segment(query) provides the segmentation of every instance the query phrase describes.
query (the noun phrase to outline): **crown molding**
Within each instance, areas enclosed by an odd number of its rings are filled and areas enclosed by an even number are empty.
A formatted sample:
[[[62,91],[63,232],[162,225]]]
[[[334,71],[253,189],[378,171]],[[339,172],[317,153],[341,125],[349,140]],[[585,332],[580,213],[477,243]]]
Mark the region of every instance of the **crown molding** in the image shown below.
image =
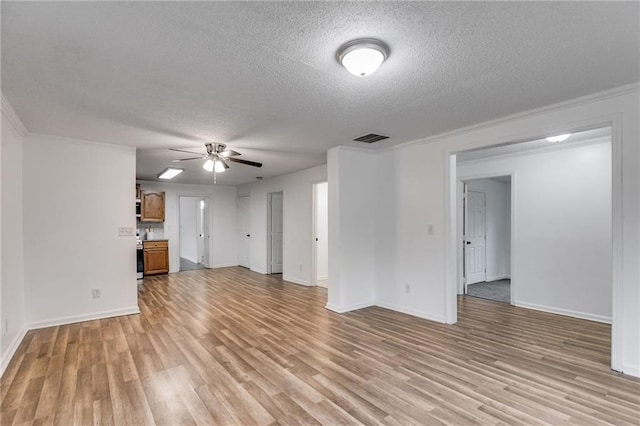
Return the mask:
[[[568,108],[574,107],[607,99],[631,94],[640,92],[640,82],[636,82],[603,91],[549,105],[484,122],[468,126],[426,137],[375,150],[374,152],[381,152],[413,146],[426,144],[438,141],[447,138],[466,134],[475,131],[510,122],[515,120],[544,114]]]
[[[13,126],[20,135],[23,136],[27,135],[29,132],[25,125],[24,125],[15,111],[9,102],[3,94],[1,96],[1,106],[2,114]]]

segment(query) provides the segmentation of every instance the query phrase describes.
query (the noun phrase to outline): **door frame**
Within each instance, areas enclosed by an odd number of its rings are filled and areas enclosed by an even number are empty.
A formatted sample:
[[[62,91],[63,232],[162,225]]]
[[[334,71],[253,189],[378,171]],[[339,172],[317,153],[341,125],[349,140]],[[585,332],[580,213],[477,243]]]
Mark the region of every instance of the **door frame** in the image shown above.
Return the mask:
[[[456,195],[457,199],[464,197],[464,193],[460,191],[462,185],[471,180],[493,178],[491,177],[510,176],[511,181],[510,186],[510,193],[511,197],[510,204],[510,261],[510,304],[515,306],[517,290],[516,269],[513,264],[514,255],[516,251],[515,212],[516,190],[515,192],[516,172],[512,170],[498,173],[494,172],[488,173],[457,176],[456,181],[456,186],[457,190]],[[464,271],[464,240],[463,225],[465,219],[463,215],[461,223],[457,220],[457,234],[459,241],[457,258],[458,282],[457,286],[458,290],[458,294],[466,294],[466,287]],[[485,217],[485,236],[486,234],[486,215]],[[486,265],[486,250],[485,252],[485,267]],[[464,209],[467,209],[465,204]]]
[[[310,286],[318,286],[317,271],[317,245],[315,239],[316,239],[317,221],[317,185],[325,183],[328,185],[328,180],[324,180],[316,181],[312,183],[312,219],[311,242],[311,252],[312,256],[311,261],[311,275]],[[327,189],[328,192],[328,186]]]
[[[282,274],[284,274],[284,270],[285,264],[284,265],[285,242],[284,234],[285,232],[284,226],[285,220],[285,211],[284,207],[285,197],[285,193],[284,189],[278,189],[276,190],[272,190],[267,193],[267,205],[266,203],[267,211],[267,266],[267,274],[272,274],[272,221],[271,223],[272,218],[271,207],[272,195],[278,193],[282,193],[282,210],[283,232],[282,252],[283,262],[282,268],[283,270]]]
[[[178,254],[178,261],[180,257],[180,237],[181,229],[180,231],[181,223],[180,200],[182,197],[193,198],[201,198],[207,200],[209,208],[205,210],[205,221],[208,221],[209,225],[208,229],[209,229],[208,243],[209,249],[209,259],[205,259],[203,264],[206,268],[210,268],[213,263],[213,240],[211,237],[213,226],[211,203],[211,195],[206,195],[194,194],[196,195],[178,193],[176,199],[178,224],[177,228]],[[206,213],[208,209],[208,218]],[[179,265],[177,270],[180,271]]]
[[[623,372],[624,328],[623,303],[622,297],[624,288],[623,273],[623,216],[622,181],[623,177],[622,136],[625,129],[622,112],[594,115],[579,121],[570,122],[565,115],[545,116],[546,124],[534,124],[525,121],[521,122],[516,133],[509,133],[507,129],[502,130],[503,136],[496,132],[489,132],[479,137],[474,134],[467,138],[459,137],[459,142],[451,148],[444,148],[445,172],[445,295],[444,311],[446,324],[457,323],[457,298],[458,276],[457,257],[459,253],[457,246],[459,242],[457,225],[456,200],[457,171],[456,158],[458,152],[498,145],[505,141],[509,143],[539,139],[551,134],[573,133],[585,130],[606,127],[611,127],[611,164],[612,178],[611,182],[612,242],[612,314],[611,349],[611,369]],[[512,221],[516,213],[512,212]]]

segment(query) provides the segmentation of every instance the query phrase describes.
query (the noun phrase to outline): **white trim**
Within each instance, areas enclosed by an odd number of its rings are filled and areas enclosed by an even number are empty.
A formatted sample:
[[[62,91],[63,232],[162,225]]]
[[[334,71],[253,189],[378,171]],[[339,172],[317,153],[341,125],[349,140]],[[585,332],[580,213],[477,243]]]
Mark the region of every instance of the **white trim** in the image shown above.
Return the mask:
[[[482,164],[484,162],[492,161],[501,159],[522,157],[546,154],[546,153],[574,149],[581,148],[585,146],[607,143],[611,142],[611,136],[605,136],[581,141],[573,142],[556,143],[552,145],[534,148],[526,150],[494,155],[488,157],[466,160],[459,160],[459,164],[468,165]]]
[[[327,281],[328,279],[328,275],[326,276],[322,276],[318,277],[316,281]]]
[[[640,82],[636,82],[581,97],[534,109],[521,112],[511,115],[484,122],[423,138],[377,149],[373,151],[367,150],[363,150],[366,152],[381,152],[390,150],[435,142],[440,140],[474,132],[521,119],[526,119],[567,109],[616,97],[635,93],[640,91]],[[539,139],[544,135],[540,134],[538,138],[534,137],[529,138],[528,140]],[[505,142],[511,142],[516,139],[507,138]],[[360,148],[350,147],[352,149],[358,149]],[[563,131],[568,129],[557,129]]]
[[[636,377],[640,377],[640,366],[628,364],[624,364],[622,372],[627,375],[633,376]]]
[[[311,286],[310,282],[303,280],[283,275],[283,281],[285,281],[296,284],[306,286]]]
[[[27,325],[30,330],[50,327],[75,323],[95,320],[108,318],[127,315],[140,314],[140,310],[138,306],[134,306],[132,307],[124,308],[107,311],[85,314],[67,317],[56,318],[42,321],[32,322]]]
[[[486,278],[486,282],[495,281],[499,280],[510,279],[510,275],[504,274],[500,275],[492,276],[487,276]]]
[[[576,311],[560,308],[524,302],[516,301],[515,306],[549,313],[562,315],[571,317],[593,321],[602,323],[611,324],[612,320],[611,317],[599,315]]]
[[[441,323],[446,323],[445,316],[441,315],[438,315],[419,310],[403,307],[394,304],[376,301],[375,306],[406,314],[425,319]]]
[[[369,307],[375,306],[374,301],[370,301],[366,302],[362,302],[342,307],[329,303],[326,304],[325,308],[332,311],[340,314],[345,313],[352,311]]]
[[[256,268],[250,267],[252,268],[248,268],[253,272],[255,272],[260,274],[267,275],[267,271],[263,269]],[[241,265],[240,265],[238,266],[245,267]]]
[[[2,93],[1,98],[1,108],[3,116],[6,118],[20,135],[21,136],[26,136],[29,132],[25,125],[23,123],[6,97]]]
[[[65,137],[45,134],[30,132],[26,136],[33,138],[38,138],[53,139],[57,141],[62,143],[66,143],[84,145],[94,145],[111,148],[124,150],[129,151],[137,151],[136,147],[112,143],[95,141],[91,140],[87,140]],[[149,181],[151,182],[158,183],[158,181]]]
[[[215,264],[209,267],[208,269],[224,268],[227,267],[239,266],[237,262],[235,263],[231,262],[233,263],[227,263]]]
[[[2,356],[0,363],[0,378],[2,377],[6,370],[10,362],[14,356],[20,344],[23,340],[29,330],[25,324],[20,331],[14,338],[5,352]]]

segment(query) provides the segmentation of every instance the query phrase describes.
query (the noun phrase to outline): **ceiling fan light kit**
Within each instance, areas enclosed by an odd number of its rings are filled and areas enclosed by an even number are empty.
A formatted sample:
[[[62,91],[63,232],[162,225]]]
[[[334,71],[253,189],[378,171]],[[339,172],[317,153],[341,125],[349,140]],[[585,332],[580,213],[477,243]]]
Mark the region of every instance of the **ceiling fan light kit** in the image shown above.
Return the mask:
[[[192,157],[174,160],[172,162],[180,162],[194,160],[205,160],[202,166],[207,172],[213,172],[214,178],[214,185],[216,182],[216,175],[223,172],[230,167],[228,162],[233,162],[248,165],[255,167],[262,167],[262,163],[234,158],[242,154],[233,150],[227,150],[225,144],[219,143],[205,143],[206,154],[199,154],[195,152],[187,151],[179,149],[169,149],[173,151],[182,152],[199,155],[198,157]]]
[[[341,46],[336,53],[336,58],[340,64],[352,74],[361,77],[367,76],[375,72],[389,56],[389,47],[383,42],[377,39],[369,38],[363,38],[350,41]]]

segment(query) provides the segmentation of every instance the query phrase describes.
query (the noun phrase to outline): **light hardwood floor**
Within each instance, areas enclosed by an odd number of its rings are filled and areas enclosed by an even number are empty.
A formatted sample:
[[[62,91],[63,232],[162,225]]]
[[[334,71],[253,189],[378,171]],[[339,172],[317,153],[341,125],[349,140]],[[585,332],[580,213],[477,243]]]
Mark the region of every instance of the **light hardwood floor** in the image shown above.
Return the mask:
[[[378,308],[368,308],[340,316],[325,309],[326,290],[293,285],[237,267],[186,272],[149,278],[139,294],[142,314],[29,331],[1,381],[1,424],[111,424],[124,425],[147,424],[379,424],[398,425],[423,424],[640,424],[640,382],[609,371],[610,326],[538,312],[473,298],[459,299],[459,323],[447,326]]]

